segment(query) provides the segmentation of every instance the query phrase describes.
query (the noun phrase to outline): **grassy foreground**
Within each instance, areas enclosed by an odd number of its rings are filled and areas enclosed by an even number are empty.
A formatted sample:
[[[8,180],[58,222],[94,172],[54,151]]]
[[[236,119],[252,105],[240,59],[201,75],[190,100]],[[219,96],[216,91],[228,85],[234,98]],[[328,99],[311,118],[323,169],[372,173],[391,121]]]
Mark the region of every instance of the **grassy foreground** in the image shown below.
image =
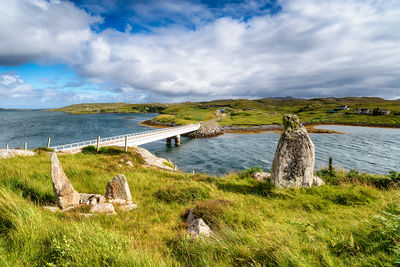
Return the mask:
[[[97,215],[90,218],[83,218],[74,213],[52,213],[40,207],[52,203],[53,197],[50,173],[50,155],[44,152],[33,157],[22,157],[0,160],[0,266],[98,266],[293,266],[386,266],[400,264],[400,195],[398,189],[400,182],[400,174],[380,175],[359,174],[356,170],[352,172],[320,170],[317,174],[328,183],[320,188],[294,189],[275,189],[268,183],[255,181],[250,176],[251,170],[238,174],[232,173],[218,178],[202,174],[174,173],[140,166],[141,160],[134,153],[60,155],[59,159],[75,189],[80,192],[105,194],[105,184],[119,172],[126,175],[134,201],[139,208],[130,212],[120,212],[115,216]],[[181,215],[190,207],[195,208],[195,213],[202,216],[213,229],[214,234],[208,238],[190,239],[185,233],[185,225]],[[134,161],[134,168],[117,167],[121,159]]]
[[[123,103],[95,104],[77,104],[52,111],[62,111],[74,114],[90,113],[113,112],[131,113],[136,112],[141,112],[162,113],[153,120],[163,123],[171,123],[180,125],[210,120],[216,118],[216,109],[225,109],[226,115],[220,121],[220,125],[234,125],[246,127],[263,124],[281,124],[281,119],[283,114],[297,114],[303,122],[319,123],[354,124],[382,126],[393,126],[400,127],[400,100],[385,100],[380,98],[362,97],[347,97],[345,98],[286,99],[265,98],[254,100],[241,99],[231,100],[217,100],[206,102],[190,102],[170,104],[127,104]],[[391,115],[377,115],[355,114],[355,108],[359,108],[372,110],[375,108],[390,110]],[[333,112],[339,105],[343,106],[347,105],[351,110],[340,110]]]

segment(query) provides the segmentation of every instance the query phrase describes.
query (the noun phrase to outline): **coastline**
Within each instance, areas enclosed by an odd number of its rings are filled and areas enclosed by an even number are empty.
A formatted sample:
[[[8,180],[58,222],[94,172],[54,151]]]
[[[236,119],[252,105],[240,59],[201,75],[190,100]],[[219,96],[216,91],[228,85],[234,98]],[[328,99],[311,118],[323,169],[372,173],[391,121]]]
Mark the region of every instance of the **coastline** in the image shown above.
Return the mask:
[[[306,128],[308,133],[313,134],[343,134],[345,133],[333,130],[325,129],[320,129],[314,128],[318,126],[333,125],[344,126],[365,127],[382,128],[386,128],[399,129],[400,126],[392,125],[378,125],[374,124],[354,123],[335,123],[307,122],[302,123]],[[270,132],[278,134],[281,134],[283,130],[282,125],[274,124],[269,125],[265,125],[249,126],[250,127],[235,125],[231,125],[221,126],[222,131],[223,133],[244,134],[257,134],[266,132]],[[176,126],[177,125],[163,123],[152,120],[148,120],[138,123],[143,126],[147,126],[153,128],[167,128]]]

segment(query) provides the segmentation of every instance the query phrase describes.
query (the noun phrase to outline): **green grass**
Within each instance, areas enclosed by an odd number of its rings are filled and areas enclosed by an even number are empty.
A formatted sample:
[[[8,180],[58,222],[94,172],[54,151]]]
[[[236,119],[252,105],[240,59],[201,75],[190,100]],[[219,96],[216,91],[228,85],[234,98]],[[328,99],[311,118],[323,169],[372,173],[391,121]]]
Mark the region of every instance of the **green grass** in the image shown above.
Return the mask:
[[[246,127],[263,124],[281,124],[283,114],[291,113],[299,115],[302,122],[325,123],[362,124],[368,125],[387,126],[400,126],[400,100],[385,100],[380,98],[364,97],[347,97],[345,98],[327,98],[305,99],[280,99],[266,98],[254,100],[241,99],[231,100],[217,100],[206,102],[191,102],[168,104],[137,104],[115,103],[91,104],[78,104],[51,111],[62,111],[74,114],[120,112],[125,113],[146,112],[161,113],[153,119],[162,123],[170,124],[181,125],[210,120],[216,118],[215,114],[216,110],[222,108],[226,110],[226,115],[220,121],[220,125],[237,125]],[[371,109],[378,108],[387,109],[391,111],[390,115],[375,116],[371,115],[353,114],[356,107]],[[332,113],[327,112],[335,109],[340,105],[346,105],[350,107],[350,110],[339,111]]]
[[[287,189],[276,189],[271,184],[256,181],[249,177],[251,170],[241,175],[232,173],[218,178],[210,175],[171,172],[139,166],[140,160],[131,149],[130,154],[91,154],[59,155],[59,159],[73,186],[80,192],[105,194],[105,184],[117,174],[122,173],[126,175],[134,201],[139,207],[131,212],[121,212],[114,216],[99,215],[89,218],[82,218],[73,213],[50,213],[40,206],[53,203],[53,196],[50,172],[50,157],[47,152],[31,157],[18,157],[0,160],[0,265],[11,266],[233,266],[367,266],[393,265],[399,261],[400,211],[398,205],[400,198],[397,183],[399,174],[373,175],[352,172],[320,170],[318,174],[326,181],[326,185],[319,188]],[[209,238],[191,239],[185,233],[185,215],[190,207],[196,215],[202,216],[215,233]],[[128,159],[135,163],[133,168],[118,167],[119,161]]]

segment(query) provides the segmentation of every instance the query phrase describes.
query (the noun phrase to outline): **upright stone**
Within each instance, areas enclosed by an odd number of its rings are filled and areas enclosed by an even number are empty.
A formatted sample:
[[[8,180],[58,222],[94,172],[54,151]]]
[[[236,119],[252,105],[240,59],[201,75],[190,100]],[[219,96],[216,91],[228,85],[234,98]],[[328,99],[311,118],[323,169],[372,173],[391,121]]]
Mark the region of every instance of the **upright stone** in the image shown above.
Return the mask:
[[[68,207],[75,206],[79,205],[79,192],[75,191],[72,185],[65,174],[61,165],[59,161],[56,153],[51,153],[51,174],[53,185],[53,191],[55,195],[56,204],[62,209],[64,209]]]
[[[284,116],[283,120],[284,130],[280,138],[272,165],[271,174],[271,180],[279,187],[308,187],[313,185],[314,178],[313,174],[315,157],[315,147],[308,134],[304,126],[300,122],[298,116],[289,114]]]
[[[131,201],[132,199],[130,191],[125,175],[121,174],[119,174],[110,181],[107,183],[106,190],[106,197],[109,199],[120,199],[128,201]]]

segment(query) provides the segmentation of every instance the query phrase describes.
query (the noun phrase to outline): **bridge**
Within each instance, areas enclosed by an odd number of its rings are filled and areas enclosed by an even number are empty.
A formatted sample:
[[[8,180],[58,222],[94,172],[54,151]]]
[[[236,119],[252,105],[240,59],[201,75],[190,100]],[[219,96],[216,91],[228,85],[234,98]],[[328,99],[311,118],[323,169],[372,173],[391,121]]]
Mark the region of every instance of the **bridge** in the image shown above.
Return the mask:
[[[65,152],[75,153],[79,152],[83,147],[91,145],[95,145],[97,148],[107,146],[125,146],[125,151],[130,146],[136,146],[160,140],[166,139],[166,144],[170,145],[173,139],[175,140],[175,145],[180,145],[180,135],[189,133],[197,130],[200,128],[200,124],[189,124],[191,125],[178,126],[165,129],[161,129],[123,135],[104,138],[99,137],[95,140],[84,141],[75,143],[57,146],[49,147],[56,151]]]

